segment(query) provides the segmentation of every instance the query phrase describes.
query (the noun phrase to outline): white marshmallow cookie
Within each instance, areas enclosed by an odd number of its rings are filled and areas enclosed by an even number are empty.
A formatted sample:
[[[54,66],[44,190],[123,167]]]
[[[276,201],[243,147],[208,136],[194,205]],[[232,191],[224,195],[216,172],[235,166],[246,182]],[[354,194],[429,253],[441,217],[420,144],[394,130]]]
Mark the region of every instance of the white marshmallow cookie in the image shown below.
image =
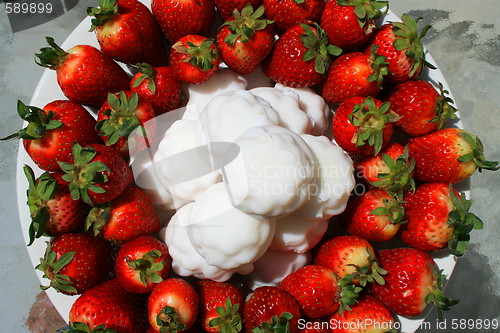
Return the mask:
[[[253,127],[238,138],[234,143],[240,147],[239,163],[228,163],[225,169],[225,181],[230,189],[236,207],[245,212],[272,218],[286,215],[296,210],[308,200],[309,194],[309,186],[314,178],[313,166],[315,157],[310,148],[300,136],[285,128],[277,126]]]
[[[254,268],[252,263],[242,265],[234,270],[226,270],[215,266],[209,265],[205,259],[196,251],[189,238],[188,231],[189,218],[193,203],[189,203],[176,212],[167,226],[160,231],[160,239],[166,243],[168,247],[170,256],[172,257],[172,268],[175,273],[181,276],[193,276],[200,279],[209,279],[220,282],[229,280],[234,273],[247,274],[251,272]]]
[[[248,214],[234,207],[231,202],[225,183],[220,183],[211,186],[196,200],[191,211],[188,229],[189,238],[198,253],[206,260],[208,264],[229,270],[234,270],[253,262],[262,256],[267,249],[273,237],[275,229],[275,220]]]
[[[303,206],[299,208],[298,213],[309,219],[324,220],[341,213],[345,210],[350,194],[355,185],[354,172],[351,159],[342,149],[325,136],[302,135],[302,137],[314,153],[317,163],[315,167],[317,176],[315,184],[310,189],[310,198]]]

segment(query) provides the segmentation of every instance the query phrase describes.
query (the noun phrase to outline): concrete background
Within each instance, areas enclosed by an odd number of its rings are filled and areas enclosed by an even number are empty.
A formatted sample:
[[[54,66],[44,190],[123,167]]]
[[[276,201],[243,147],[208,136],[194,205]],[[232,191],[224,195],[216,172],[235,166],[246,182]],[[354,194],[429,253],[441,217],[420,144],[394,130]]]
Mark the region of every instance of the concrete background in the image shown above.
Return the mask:
[[[423,16],[424,22],[434,25],[424,42],[449,83],[466,128],[482,137],[488,159],[500,160],[500,37],[500,0],[441,0],[437,1],[395,0],[390,2],[392,11],[399,15],[407,12],[414,17]],[[0,333],[54,332],[61,322],[40,290],[23,242],[17,214],[15,194],[15,167],[18,145],[14,140],[0,144],[0,200],[0,221],[2,228],[0,235],[0,316]],[[435,312],[429,318],[432,328],[418,332],[457,332],[450,329],[452,320],[463,319],[485,320],[500,319],[500,262],[499,258],[500,212],[499,198],[500,173],[485,172],[472,176],[472,196],[474,203],[472,210],[484,220],[486,229],[472,234],[472,244],[468,253],[460,259],[448,285],[447,293],[450,297],[458,298],[462,301],[446,315],[448,329],[438,329],[435,325]],[[46,24],[13,34],[7,19],[3,5],[0,4],[0,95],[2,119],[0,123],[0,136],[4,136],[19,129],[21,122],[15,111],[17,99],[29,102],[43,69],[33,64],[33,53],[45,45],[43,36],[52,36],[61,42],[85,16],[85,8],[98,2],[84,0],[66,14]],[[477,328],[472,330],[463,329],[458,332],[494,332]],[[38,302],[30,316],[30,309],[35,301]]]

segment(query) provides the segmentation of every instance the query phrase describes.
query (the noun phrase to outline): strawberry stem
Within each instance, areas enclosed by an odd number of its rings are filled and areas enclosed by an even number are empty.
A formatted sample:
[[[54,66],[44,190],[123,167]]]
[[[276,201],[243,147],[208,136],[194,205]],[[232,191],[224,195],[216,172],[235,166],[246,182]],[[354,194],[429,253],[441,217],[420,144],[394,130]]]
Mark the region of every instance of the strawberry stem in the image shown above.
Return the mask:
[[[46,250],[44,257],[40,259],[40,263],[34,268],[41,271],[44,273],[43,277],[50,280],[49,286],[45,286],[41,285],[40,287],[43,291],[51,287],[52,287],[58,291],[60,291],[71,294],[76,294],[77,292],[76,288],[72,286],[73,283],[69,279],[69,277],[65,275],[59,274],[59,271],[67,265],[73,260],[76,251],[67,252],[62,254],[58,259],[56,253],[52,250],[52,246],[50,242],[46,242],[47,245]]]
[[[185,46],[182,41],[175,43],[172,47],[174,50],[182,54],[188,55],[188,57],[184,60],[192,65],[199,68],[203,71],[208,71],[214,68],[214,60],[216,60],[219,52],[217,48],[214,49],[212,48],[215,42],[214,39],[206,38],[200,45],[196,45],[188,41]]]
[[[165,306],[165,307],[161,309],[159,313],[156,317],[156,322],[160,329],[160,333],[175,333],[180,332],[185,330],[186,328],[185,324],[181,323],[180,319],[175,309],[169,306]]]
[[[447,298],[442,290],[446,281],[446,277],[443,273],[443,269],[438,271],[432,264],[431,268],[434,278],[434,280],[430,294],[426,298],[426,303],[428,304],[432,303],[436,305],[438,320],[441,321],[443,320],[443,316],[442,311],[448,311],[451,306],[455,305],[460,301],[453,299]]]
[[[482,143],[480,139],[476,136],[464,130],[458,132],[458,135],[468,143],[471,147],[472,153],[467,154],[460,157],[457,161],[466,163],[472,161],[478,166],[479,173],[484,169],[494,171],[498,170],[500,167],[498,161],[486,161],[484,155],[484,148]]]
[[[252,6],[249,2],[240,13],[236,8],[233,12],[234,20],[226,21],[221,27],[227,26],[230,33],[224,40],[228,45],[233,45],[239,39],[242,43],[247,43],[254,34],[257,31],[266,29],[268,25],[272,24],[273,21],[261,18],[264,13],[264,6],[260,6],[254,11]]]
[[[208,324],[210,328],[211,327],[217,328],[222,333],[237,333],[241,331],[243,327],[242,324],[242,320],[241,316],[239,312],[239,304],[233,305],[229,297],[227,297],[225,301],[225,307],[221,306],[217,306],[216,310],[218,317],[211,319]]]
[[[96,8],[92,7],[87,7],[87,12],[88,16],[95,17],[91,21],[92,25],[89,31],[93,31],[99,26],[101,26],[108,22],[120,14],[118,12],[119,8],[117,0],[99,0],[98,3],[99,7]]]
[[[41,49],[39,54],[35,54],[35,63],[40,66],[45,67],[52,69],[57,70],[65,60],[67,58],[68,54],[53,41],[55,40],[51,37],[45,37],[46,40],[50,47],[45,47]]]
[[[383,161],[390,171],[386,173],[378,173],[376,177],[381,180],[369,183],[373,186],[381,188],[386,188],[388,193],[397,195],[402,192],[413,190],[415,187],[415,182],[411,175],[415,167],[415,160],[409,158],[409,151],[408,146],[406,146],[402,155],[398,156],[395,161],[390,155],[384,153],[381,156]]]
[[[300,39],[302,43],[307,50],[302,58],[305,62],[314,60],[315,71],[320,74],[326,73],[331,63],[331,56],[338,56],[341,54],[342,50],[334,45],[328,44],[328,37],[322,28],[316,23],[309,24],[301,23],[300,26],[304,29],[304,34],[300,35]],[[313,32],[312,26],[314,30]]]

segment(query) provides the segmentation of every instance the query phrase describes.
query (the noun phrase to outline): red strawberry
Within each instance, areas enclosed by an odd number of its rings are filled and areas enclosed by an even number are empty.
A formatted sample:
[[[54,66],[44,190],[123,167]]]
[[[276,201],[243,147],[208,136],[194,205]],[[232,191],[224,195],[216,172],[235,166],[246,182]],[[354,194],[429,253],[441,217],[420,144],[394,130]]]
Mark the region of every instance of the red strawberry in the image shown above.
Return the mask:
[[[409,156],[408,147],[404,147],[397,143],[389,143],[378,155],[368,157],[356,163],[356,168],[358,175],[368,182],[372,186],[379,188],[385,189],[392,193],[398,193],[402,191],[407,191],[415,187],[415,183],[413,179],[415,162]]]
[[[80,200],[73,200],[67,186],[61,178],[62,174],[54,174],[50,175],[47,171],[35,179],[35,175],[32,169],[26,164],[23,169],[28,181],[27,200],[29,207],[32,220],[29,229],[29,234],[30,240],[28,245],[32,244],[35,238],[39,238],[46,233],[52,236],[57,236],[66,233],[83,231],[85,218],[91,208]]]
[[[168,277],[170,270],[172,260],[168,252],[168,248],[164,243],[153,237],[149,236],[140,236],[125,243],[120,249],[115,260],[115,273],[118,281],[121,286],[128,291],[134,293],[150,293],[156,285]]]
[[[384,25],[376,31],[371,44],[367,47],[367,52],[371,51],[373,45],[377,45],[376,53],[386,57],[386,60],[389,64],[389,72],[392,74],[387,77],[388,82],[395,83],[400,83],[406,81],[419,75],[424,65],[435,70],[434,66],[425,61],[425,56],[421,40],[432,26],[425,26],[419,34],[417,24],[420,19],[415,20],[407,14],[402,14],[402,22],[394,22]]]
[[[279,30],[285,30],[297,24],[309,21],[319,22],[320,20],[321,14],[325,5],[325,1],[319,0],[263,0],[263,5],[265,9],[266,15],[270,20],[274,21]]]
[[[471,201],[466,199],[465,194],[458,194],[450,185],[443,183],[426,183],[417,187],[415,191],[406,193],[404,199],[405,217],[408,222],[401,228],[399,236],[407,244],[417,249],[428,252],[441,249],[448,247],[451,253],[458,256],[462,256],[468,246],[470,237],[468,233],[474,229],[482,229],[483,223],[478,217],[468,211],[472,203]]]
[[[353,199],[349,200],[346,211],[342,216],[342,222],[346,230],[352,234],[363,238],[369,241],[386,241],[394,237],[400,228],[404,218],[404,211],[399,200],[394,196],[381,189],[372,189]]]
[[[298,304],[294,297],[284,290],[273,286],[263,286],[255,289],[247,298],[244,307],[245,330],[247,333],[254,332],[281,332],[296,333],[298,329],[298,323],[300,316],[300,309]]]
[[[215,4],[219,13],[224,21],[226,21],[233,17],[234,10],[237,10],[241,12],[244,8],[250,4],[255,11],[261,4],[263,0],[215,0]]]
[[[92,106],[97,108],[101,106],[106,99],[108,92],[114,92],[127,89],[129,78],[125,71],[107,55],[95,48],[88,45],[78,45],[66,51],[60,48],[51,37],[46,37],[46,41],[51,46],[40,49],[40,53],[34,55],[37,57],[36,63],[41,66],[56,70],[58,82],[64,94],[71,100],[81,104]]]
[[[388,74],[387,64],[383,56],[377,56],[373,53],[369,54],[361,52],[355,52],[342,55],[333,62],[330,68],[326,79],[322,89],[322,95],[329,103],[340,103],[352,97],[364,97],[375,96],[380,92],[383,82],[383,77]]]
[[[441,310],[448,310],[459,301],[446,298],[441,289],[446,279],[438,269],[434,261],[427,253],[411,248],[394,248],[379,251],[378,256],[381,267],[388,272],[384,277],[385,281],[385,285],[372,284],[371,292],[377,298],[388,308],[397,314],[404,316],[415,316],[421,314],[430,303],[434,303],[437,308],[439,317],[441,317]]]
[[[92,228],[95,235],[99,234],[106,239],[118,244],[123,244],[141,235],[148,235],[158,232],[160,228],[160,221],[156,212],[148,196],[140,188],[129,186],[116,198],[107,204],[94,207],[87,218],[86,225],[87,229]]]
[[[326,267],[318,265],[309,265],[301,268],[285,277],[281,282],[279,287],[285,290],[293,296],[298,302],[302,313],[309,318],[318,318],[329,315],[336,311],[341,305],[341,311],[346,308],[348,311],[350,305],[354,304],[360,288],[352,285],[341,284],[333,271]]]
[[[27,106],[19,100],[17,110],[21,118],[29,123],[28,125],[17,133],[2,139],[6,140],[14,138],[19,138],[23,139],[23,145],[26,151],[36,165],[42,169],[48,171],[61,171],[57,161],[65,162],[70,161],[73,142],[77,142],[84,145],[102,142],[94,129],[96,124],[95,120],[89,112],[80,105],[74,102],[69,101],[57,100],[46,105],[43,110],[33,106]]]
[[[40,259],[40,264],[35,267],[45,273],[43,277],[50,280],[50,286],[42,286],[42,290],[52,287],[65,294],[79,294],[98,284],[112,269],[112,249],[109,243],[103,239],[80,233],[67,233],[57,237],[48,243],[44,257]]]
[[[197,290],[200,300],[200,309],[199,320],[205,331],[214,333],[223,332],[236,333],[241,331],[243,327],[243,318],[242,316],[244,300],[242,293],[237,287],[229,283],[212,281],[208,280],[203,280],[198,283]]]
[[[144,62],[148,62],[155,66],[161,66],[167,64],[166,49],[163,42],[161,29],[149,9],[142,3],[136,0],[99,0],[99,8],[94,8],[90,7],[86,10],[89,16],[94,17],[92,20],[91,31],[95,30],[97,38],[102,52],[121,62],[135,64]]]
[[[185,35],[176,42],[172,47],[170,54],[170,65],[175,77],[180,81],[189,84],[200,84],[208,80],[217,70],[220,64],[221,58],[214,39],[198,35]]]
[[[286,30],[277,41],[271,54],[262,64],[262,69],[265,75],[281,84],[292,87],[309,87],[320,83],[323,79],[323,75],[327,72],[330,62],[330,55],[338,56],[341,50],[332,45],[328,45],[327,37],[322,29],[316,24],[309,24],[301,23]]]
[[[391,110],[401,118],[394,123],[398,126],[406,133],[413,136],[420,136],[444,128],[447,120],[456,118],[455,112],[458,110],[452,106],[453,100],[445,95],[449,94],[440,83],[439,88],[441,92],[437,92],[433,86],[428,82],[421,80],[410,80],[392,87],[389,94],[383,99],[391,103]]]
[[[146,300],[142,295],[138,295],[127,292],[118,282],[115,278],[84,292],[72,305],[69,316],[70,324],[70,329],[67,333],[76,332],[105,332],[134,333],[143,332],[147,329],[146,320]]]
[[[362,0],[332,0],[327,1],[322,15],[320,24],[326,33],[330,43],[340,48],[345,52],[348,52],[357,49],[367,43],[373,34],[377,20],[388,11],[388,1]]]
[[[148,100],[152,103],[156,116],[177,108],[179,107],[181,96],[181,84],[176,80],[171,68],[166,66],[153,68],[151,65],[144,63],[135,66],[139,71],[133,78],[130,83],[130,90],[139,94],[139,96]]]
[[[150,324],[157,332],[183,332],[190,328],[194,323],[197,317],[199,308],[199,298],[196,292],[190,284],[184,280],[176,278],[165,279],[155,287],[149,296],[148,303],[148,316]]]
[[[82,148],[77,142],[73,147],[72,163],[66,163],[60,162],[61,167],[66,174],[61,177],[69,183],[71,194],[74,200],[80,199],[89,204],[101,204],[109,202],[121,194],[124,189],[133,182],[133,175],[132,171],[119,152],[110,147],[99,144],[93,144]]]
[[[392,135],[393,129],[392,123],[396,120],[395,115],[389,110],[390,104],[381,102],[371,97],[366,98],[362,97],[353,97],[340,104],[334,115],[332,124],[333,130],[333,137],[339,146],[350,154],[371,155],[377,155],[380,151],[389,141]]]
[[[366,295],[358,300],[358,303],[352,306],[351,311],[345,311],[340,315],[337,313],[333,314],[329,319],[330,326],[333,332],[344,333],[357,333],[374,332],[397,333],[397,329],[393,329],[394,321],[392,314],[382,303],[375,298],[369,295]]]
[[[426,135],[421,137],[409,139],[409,156],[415,160],[415,177],[420,180],[426,182],[431,182],[454,183],[465,179],[471,176],[478,168],[480,172],[484,169],[491,170],[498,170],[500,167],[497,162],[484,160],[483,146],[479,138],[464,130],[455,128],[446,128]]]
[[[217,37],[217,42],[222,58],[228,67],[234,71],[241,74],[247,74],[252,72],[258,68],[261,63],[270,53],[274,44],[274,34],[271,25],[272,21],[261,18],[264,13],[264,8],[262,5],[254,12],[249,3],[241,12],[237,11],[234,12],[234,17],[225,22],[220,28]]]
[[[315,256],[314,261],[315,265],[320,265],[330,269],[340,279],[344,279],[357,285],[365,286],[369,282],[375,282],[383,284],[383,279],[380,275],[386,273],[378,267],[378,263],[374,257],[374,250],[371,244],[366,240],[357,236],[346,235],[344,236],[338,236],[320,245]]]
[[[107,146],[111,146],[118,151],[125,157],[136,154],[145,149],[153,141],[156,134],[156,128],[155,113],[152,104],[146,99],[140,97],[137,93],[129,91],[121,91],[120,93],[108,94],[107,101],[103,104],[98,113],[96,129],[103,138]]]
[[[213,0],[152,0],[152,11],[169,43],[172,44],[179,40],[182,37],[191,34],[197,35],[198,34],[204,35],[210,30],[215,16],[215,5]]]

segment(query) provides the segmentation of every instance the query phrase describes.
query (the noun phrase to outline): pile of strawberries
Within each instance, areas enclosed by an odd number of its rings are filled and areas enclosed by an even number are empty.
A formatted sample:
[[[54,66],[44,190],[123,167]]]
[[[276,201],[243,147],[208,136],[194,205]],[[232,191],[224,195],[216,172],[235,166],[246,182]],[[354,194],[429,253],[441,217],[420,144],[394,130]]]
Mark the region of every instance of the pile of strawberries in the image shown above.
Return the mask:
[[[457,257],[466,251],[470,230],[482,228],[482,221],[468,211],[472,202],[453,189],[453,184],[469,177],[477,169],[498,170],[498,162],[485,161],[481,140],[463,129],[443,127],[456,111],[446,91],[418,78],[426,63],[421,40],[429,27],[418,30],[418,21],[405,14],[401,21],[375,26],[388,9],[388,1],[362,0],[256,0],[152,0],[152,11],[136,0],[99,0],[99,7],[87,9],[101,49],[82,44],[65,51],[47,36],[48,45],[35,55],[37,64],[57,71],[58,84],[68,99],[50,102],[43,109],[18,102],[18,113],[28,126],[7,138],[21,138],[26,152],[43,172],[38,178],[28,165],[23,168],[28,181],[27,200],[31,215],[30,244],[43,235],[52,237],[38,267],[54,288],[67,295],[81,294],[70,311],[70,332],[164,332],[200,331],[229,333],[238,332],[360,332],[372,328],[397,329],[393,315],[416,316],[432,302],[445,311],[458,301],[446,298],[440,289],[445,279],[428,253],[446,248]],[[155,117],[180,106],[183,84],[202,84],[216,72],[221,62],[239,74],[248,74],[261,67],[264,74],[276,82],[292,87],[314,87],[331,105],[339,104],[333,117],[333,139],[353,158],[360,183],[368,189],[352,199],[338,222],[348,234],[340,236],[329,233],[313,251],[313,263],[290,274],[277,286],[260,287],[249,294],[237,278],[229,282],[197,281],[172,277],[168,247],[153,236],[160,230],[160,221],[147,195],[133,184],[133,175],[128,163],[129,154],[146,149],[145,137],[154,138],[156,131]],[[410,247],[398,247],[376,251],[369,242],[385,242],[396,236]],[[225,21],[212,38],[207,37],[217,14]],[[131,79],[115,60],[132,66],[137,73]]]

